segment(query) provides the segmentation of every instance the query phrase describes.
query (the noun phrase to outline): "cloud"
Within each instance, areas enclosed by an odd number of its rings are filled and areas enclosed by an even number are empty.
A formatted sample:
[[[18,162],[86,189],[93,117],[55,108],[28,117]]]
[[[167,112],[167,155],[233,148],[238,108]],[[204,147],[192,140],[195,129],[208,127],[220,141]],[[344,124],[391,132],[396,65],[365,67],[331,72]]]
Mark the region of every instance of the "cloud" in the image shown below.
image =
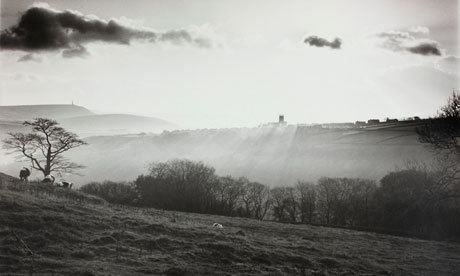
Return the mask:
[[[83,43],[99,41],[110,43],[123,44],[128,45],[133,40],[142,40],[153,43],[161,41],[176,44],[190,44],[199,47],[211,47],[211,42],[204,38],[195,36],[185,30],[174,30],[161,33],[144,28],[126,26],[114,20],[107,21],[100,19],[93,15],[86,16],[76,11],[58,11],[46,6],[34,6],[26,10],[16,25],[8,29],[2,31],[0,35],[0,48],[5,49],[22,50],[31,51],[65,49],[71,49],[63,53],[63,56],[74,56],[83,54],[86,50],[82,45]]]
[[[16,61],[20,62],[24,62],[31,61],[40,63],[42,60],[41,58],[35,55],[30,53],[31,54],[27,54],[21,57]]]
[[[76,45],[78,46],[72,47],[73,48],[63,50],[62,55],[62,57],[67,58],[71,58],[78,57],[82,58],[88,56],[89,54],[89,53],[86,49],[86,48],[80,45]]]
[[[443,52],[440,45],[437,41],[432,40],[421,36],[429,34],[429,29],[425,27],[419,26],[408,28],[408,31],[395,31],[393,30],[379,33],[376,35],[379,40],[380,46],[386,49],[396,52],[409,52],[409,53],[427,56],[441,56]]]
[[[407,50],[412,53],[416,54],[425,55],[435,55],[439,56],[442,55],[441,50],[438,43],[433,41],[429,42],[420,42],[420,43],[416,45],[411,47],[407,47]]]
[[[309,46],[322,47],[329,47],[332,49],[340,49],[341,47],[342,42],[340,38],[336,38],[332,41],[329,41],[323,38],[316,36],[308,36],[304,41],[304,43],[311,45]]]

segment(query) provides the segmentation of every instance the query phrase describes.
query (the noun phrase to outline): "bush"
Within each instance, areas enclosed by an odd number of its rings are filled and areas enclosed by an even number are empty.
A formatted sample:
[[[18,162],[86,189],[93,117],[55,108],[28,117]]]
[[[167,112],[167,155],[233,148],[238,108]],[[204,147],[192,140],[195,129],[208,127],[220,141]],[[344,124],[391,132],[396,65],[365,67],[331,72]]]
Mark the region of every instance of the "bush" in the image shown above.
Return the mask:
[[[98,196],[102,198],[111,203],[118,204],[124,204],[129,205],[134,204],[137,197],[137,193],[131,184],[129,184],[122,182],[116,182],[106,181],[102,183],[96,182],[92,182],[82,186],[79,190],[85,193]]]

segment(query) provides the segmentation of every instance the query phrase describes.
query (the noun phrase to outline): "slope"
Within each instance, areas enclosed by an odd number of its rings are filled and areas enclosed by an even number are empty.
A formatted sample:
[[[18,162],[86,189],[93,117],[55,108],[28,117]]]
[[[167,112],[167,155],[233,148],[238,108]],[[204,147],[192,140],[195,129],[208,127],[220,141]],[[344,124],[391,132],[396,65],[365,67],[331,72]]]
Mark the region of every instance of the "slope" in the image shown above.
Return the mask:
[[[460,270],[460,245],[456,243],[428,241],[347,230],[303,225],[293,225],[244,219],[117,206],[111,205],[74,191],[65,191],[30,184],[26,186],[16,183],[17,179],[1,174],[0,179],[0,273],[36,273],[76,275],[164,274],[171,275],[196,274],[328,274],[375,274],[379,275],[396,274],[413,275],[417,274],[454,275]],[[216,221],[224,225],[224,229],[214,229],[210,226]]]

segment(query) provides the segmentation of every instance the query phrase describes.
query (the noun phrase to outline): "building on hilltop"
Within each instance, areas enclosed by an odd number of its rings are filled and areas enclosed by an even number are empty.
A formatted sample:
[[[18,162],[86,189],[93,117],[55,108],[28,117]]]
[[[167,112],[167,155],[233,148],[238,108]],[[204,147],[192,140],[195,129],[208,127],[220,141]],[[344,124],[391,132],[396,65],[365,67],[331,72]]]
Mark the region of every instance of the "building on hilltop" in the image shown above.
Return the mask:
[[[286,125],[287,123],[285,120],[285,119],[284,115],[280,114],[282,115],[279,115],[279,119],[278,124],[281,125]]]
[[[278,118],[278,122],[271,122],[261,125],[262,127],[266,127],[281,126],[285,126],[287,125],[287,121],[285,121],[285,116],[282,114],[280,114]]]

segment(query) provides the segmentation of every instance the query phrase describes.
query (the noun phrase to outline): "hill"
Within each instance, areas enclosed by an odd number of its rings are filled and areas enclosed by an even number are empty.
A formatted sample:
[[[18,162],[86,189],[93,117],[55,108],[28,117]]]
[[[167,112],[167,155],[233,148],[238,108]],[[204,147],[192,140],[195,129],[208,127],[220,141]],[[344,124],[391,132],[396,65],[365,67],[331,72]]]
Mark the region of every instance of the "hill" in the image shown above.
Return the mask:
[[[83,137],[99,135],[117,135],[130,133],[149,132],[156,133],[177,128],[174,124],[158,118],[153,117],[139,116],[128,114],[96,114],[83,107],[74,105],[24,105],[20,106],[0,106],[0,139],[4,138],[7,132],[28,131],[21,123],[25,120],[31,120],[37,117],[42,117],[55,119],[64,127],[74,132]]]
[[[56,119],[69,118],[69,117],[82,116],[94,115],[94,113],[85,108],[81,106],[73,105],[58,105],[27,105],[5,106],[0,106],[0,121],[17,121],[30,120],[37,117],[43,117]]]
[[[34,184],[22,185],[14,178],[0,173],[0,274],[30,273],[80,275],[162,274],[171,275],[198,274],[314,274],[322,275],[333,274],[367,274],[380,275],[395,274],[414,275],[418,274],[455,275],[460,269],[460,243],[429,241],[348,230],[304,225],[294,225],[246,219],[116,206],[78,192]],[[223,224],[223,229],[211,228],[214,221]]]
[[[60,122],[63,126],[83,136],[96,135],[105,135],[125,133],[154,132],[160,132],[166,129],[171,129],[175,128],[175,125],[164,120],[152,117],[139,116],[127,114],[99,114],[95,115],[81,116],[62,119]]]

